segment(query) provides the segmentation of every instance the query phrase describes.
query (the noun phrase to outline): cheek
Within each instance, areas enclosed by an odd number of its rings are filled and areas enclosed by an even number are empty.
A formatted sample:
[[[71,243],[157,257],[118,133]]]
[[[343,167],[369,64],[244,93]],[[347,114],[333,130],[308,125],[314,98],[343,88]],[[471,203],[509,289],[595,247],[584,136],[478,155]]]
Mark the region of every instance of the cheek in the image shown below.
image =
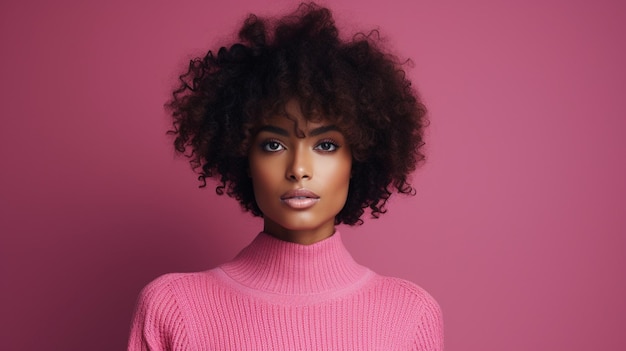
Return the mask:
[[[251,169],[251,176],[252,180],[253,188],[255,195],[260,195],[266,190],[270,188],[272,177],[266,169]]]
[[[261,160],[257,163],[250,163],[250,177],[252,177],[252,182],[254,183],[258,182],[262,183],[275,181],[280,175],[280,168],[269,160]]]
[[[264,182],[272,178],[274,167],[270,166],[271,162],[268,160],[255,154],[251,154],[249,157],[249,175],[252,179],[254,185],[258,182]]]
[[[321,169],[324,169],[324,181],[328,184],[332,184],[334,191],[341,192],[347,192],[351,174],[351,158],[340,158],[331,164],[327,164]]]
[[[250,176],[252,179],[253,191],[257,204],[260,207],[269,200],[272,190],[276,188],[277,179],[280,179],[281,176],[279,171],[279,167],[274,166],[267,160],[261,159],[252,159],[250,163]]]

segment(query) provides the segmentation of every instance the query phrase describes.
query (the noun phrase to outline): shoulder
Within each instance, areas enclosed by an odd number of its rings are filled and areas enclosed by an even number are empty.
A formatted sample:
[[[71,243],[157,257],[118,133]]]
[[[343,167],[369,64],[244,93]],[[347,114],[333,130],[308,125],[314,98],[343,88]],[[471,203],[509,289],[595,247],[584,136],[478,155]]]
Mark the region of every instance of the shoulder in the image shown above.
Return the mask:
[[[198,287],[207,285],[207,282],[212,279],[211,271],[204,271],[206,272],[182,273],[169,273],[158,277],[146,285],[141,291],[139,297],[140,302],[151,303],[177,298],[189,291],[194,291]]]
[[[194,272],[192,273],[170,273],[162,275],[156,278],[147,284],[142,290],[142,294],[145,293],[150,294],[161,291],[169,289],[173,287],[180,286],[184,286],[190,284],[202,277],[207,272]]]
[[[178,273],[162,275],[149,283],[140,292],[134,314],[129,341],[129,350],[144,350],[148,349],[161,350],[168,349],[169,342],[178,342],[183,346],[187,341],[187,334],[185,312],[186,299],[185,295],[190,295],[189,291],[194,291],[194,287],[199,285],[208,273]]]
[[[180,322],[183,318],[185,307],[190,299],[196,295],[199,289],[197,287],[207,285],[206,282],[210,277],[210,271],[205,272],[189,273],[171,273],[160,276],[149,283],[142,289],[137,300],[135,311],[134,324],[151,325],[158,329],[162,326],[169,325]]]
[[[155,313],[157,315],[162,314],[157,311],[163,311],[169,309],[176,308],[175,296],[172,290],[172,285],[177,283],[181,276],[180,274],[166,274],[155,279],[146,285],[139,294],[137,305],[137,312],[152,317]]]
[[[443,319],[440,306],[436,300],[423,288],[409,281],[403,279],[390,277],[378,276],[376,285],[382,292],[381,297],[404,317],[410,334],[412,334],[414,339],[411,349],[424,350],[443,350]]]
[[[383,290],[386,294],[402,300],[407,303],[415,305],[415,307],[422,307],[428,309],[440,311],[440,309],[437,302],[426,290],[414,283],[400,278],[382,276],[378,275],[375,282],[378,289]]]
[[[146,285],[141,291],[137,300],[136,313],[144,314],[149,316],[162,318],[164,316],[180,315],[180,314],[189,301],[201,297],[196,295],[202,294],[204,290],[212,285],[210,281],[214,278],[211,271],[204,272],[184,273],[170,273],[158,277]]]

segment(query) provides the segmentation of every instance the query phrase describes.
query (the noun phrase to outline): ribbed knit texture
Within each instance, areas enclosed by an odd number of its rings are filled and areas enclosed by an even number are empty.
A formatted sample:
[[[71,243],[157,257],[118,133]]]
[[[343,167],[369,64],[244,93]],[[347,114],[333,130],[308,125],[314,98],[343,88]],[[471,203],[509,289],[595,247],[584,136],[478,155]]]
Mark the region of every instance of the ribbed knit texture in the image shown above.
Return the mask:
[[[400,279],[380,276],[355,262],[343,245],[339,233],[312,245],[302,245],[279,240],[262,232],[233,261],[206,272],[164,275],[146,286],[140,295],[131,330],[128,350],[422,350],[443,351],[443,329],[440,309],[434,299],[418,286]]]

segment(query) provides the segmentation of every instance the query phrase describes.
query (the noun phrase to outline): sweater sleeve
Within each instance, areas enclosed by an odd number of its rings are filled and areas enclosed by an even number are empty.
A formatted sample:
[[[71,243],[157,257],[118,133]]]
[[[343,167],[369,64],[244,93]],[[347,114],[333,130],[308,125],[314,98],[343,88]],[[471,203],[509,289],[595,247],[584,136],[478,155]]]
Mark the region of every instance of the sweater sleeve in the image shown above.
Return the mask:
[[[156,279],[145,287],[140,293],[132,323],[128,346],[128,351],[146,351],[179,350],[187,349],[187,339],[183,320],[175,296],[172,292],[171,283],[176,275],[166,275]]]
[[[444,351],[443,321],[442,314],[439,304],[430,294],[420,287],[411,282],[404,280],[399,280],[400,284],[414,296],[415,313],[412,317],[412,345],[408,348],[413,351]]]
[[[437,302],[429,295],[425,293],[424,305],[418,321],[419,322],[416,334],[414,347],[413,349],[417,351],[443,351],[444,347],[443,326],[443,320],[440,308]]]

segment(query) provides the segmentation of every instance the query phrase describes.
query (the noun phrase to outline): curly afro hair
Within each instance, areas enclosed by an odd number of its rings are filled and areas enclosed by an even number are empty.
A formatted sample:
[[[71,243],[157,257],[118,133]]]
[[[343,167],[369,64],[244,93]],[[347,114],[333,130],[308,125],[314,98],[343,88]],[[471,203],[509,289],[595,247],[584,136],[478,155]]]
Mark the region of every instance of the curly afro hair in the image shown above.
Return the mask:
[[[239,32],[239,42],[191,61],[187,72],[180,76],[181,85],[166,106],[173,116],[173,129],[168,132],[176,137],[174,143],[176,151],[189,157],[192,168],[198,172],[202,187],[206,186],[206,177],[220,180],[215,191],[236,198],[244,209],[258,216],[264,216],[255,201],[247,156],[252,139],[266,117],[283,111],[287,101],[297,98],[307,119],[315,120],[324,119],[338,126],[351,147],[353,160],[351,181],[345,206],[335,218],[336,224],[362,224],[361,217],[368,207],[374,219],[385,212],[385,205],[393,191],[405,194],[415,194],[407,177],[425,157],[422,151],[426,110],[407,78],[399,60],[380,48],[378,31],[356,35],[348,40],[341,40],[330,10],[312,4],[301,4],[293,14],[279,19],[265,19],[249,15]]]

